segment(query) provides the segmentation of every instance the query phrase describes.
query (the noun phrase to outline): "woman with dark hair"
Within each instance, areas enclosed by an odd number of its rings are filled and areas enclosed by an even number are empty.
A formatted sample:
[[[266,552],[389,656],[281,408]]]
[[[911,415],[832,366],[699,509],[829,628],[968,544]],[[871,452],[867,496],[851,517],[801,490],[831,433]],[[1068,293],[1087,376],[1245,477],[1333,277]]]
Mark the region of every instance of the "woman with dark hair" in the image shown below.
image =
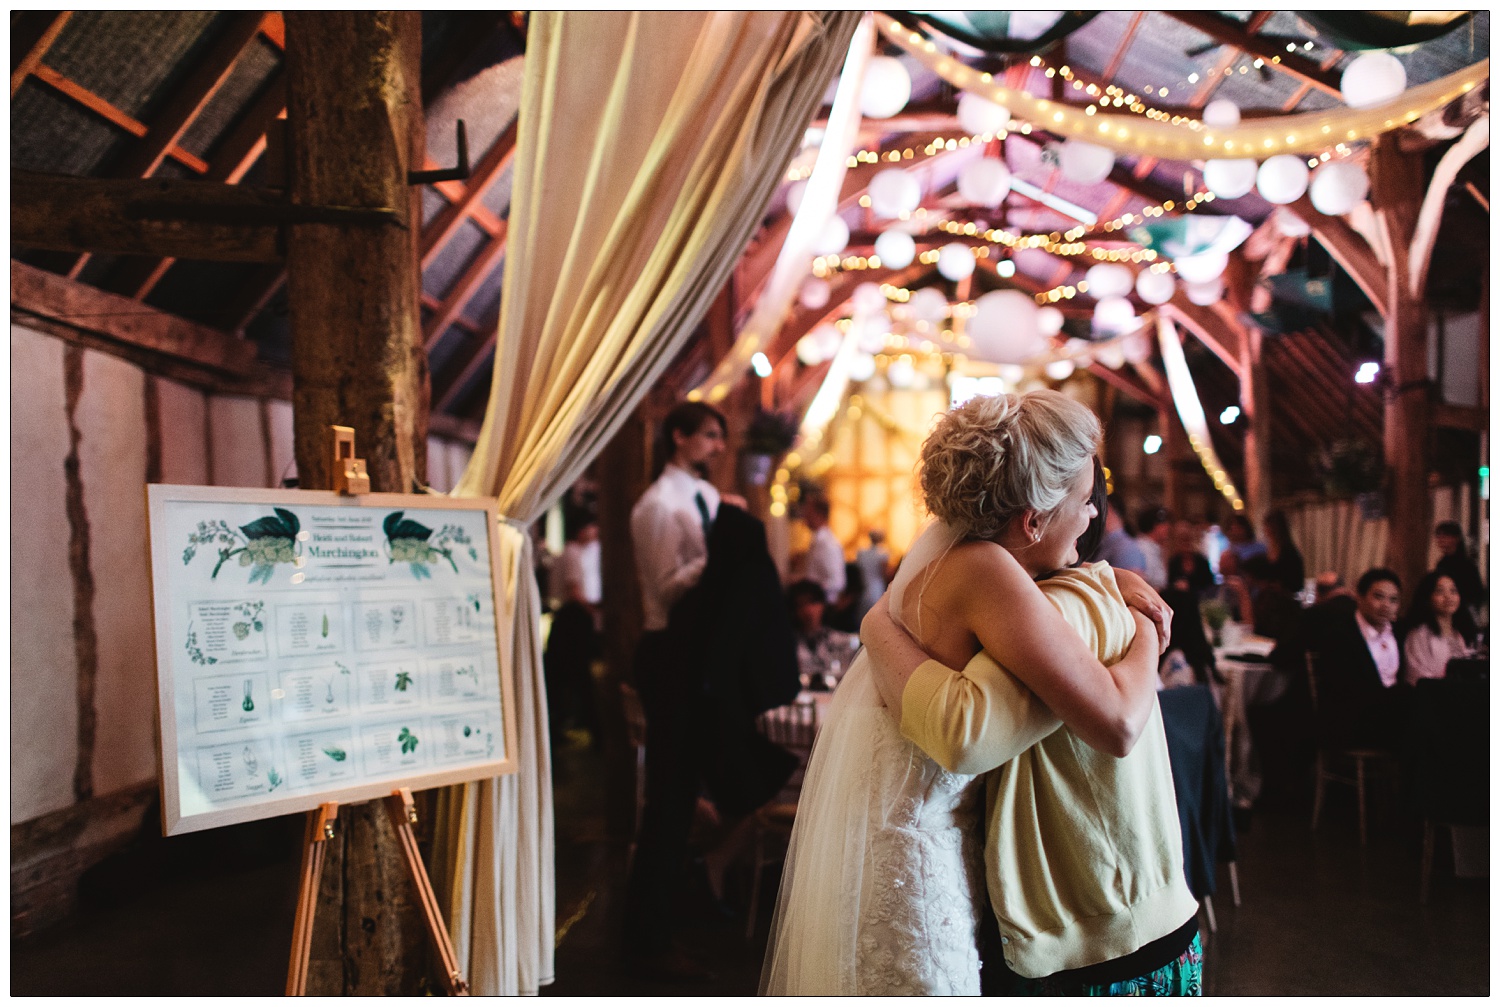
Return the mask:
[[[1285,513],[1279,510],[1271,510],[1265,517],[1263,528],[1265,535],[1265,554],[1270,563],[1270,579],[1291,594],[1296,595],[1305,589],[1305,566],[1303,558],[1292,539]]]
[[[1433,572],[1426,575],[1417,585],[1408,619],[1409,630],[1403,647],[1404,665],[1401,678],[1409,685],[1422,678],[1445,678],[1448,659],[1471,656],[1477,637],[1477,628],[1472,617],[1462,602],[1458,587],[1453,578],[1443,573]]]

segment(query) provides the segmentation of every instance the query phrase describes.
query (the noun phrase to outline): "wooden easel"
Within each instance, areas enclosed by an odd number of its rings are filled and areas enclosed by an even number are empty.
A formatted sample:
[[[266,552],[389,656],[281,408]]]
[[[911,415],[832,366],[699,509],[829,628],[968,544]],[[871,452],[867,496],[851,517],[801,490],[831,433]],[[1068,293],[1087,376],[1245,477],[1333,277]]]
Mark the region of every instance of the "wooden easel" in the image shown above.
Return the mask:
[[[412,826],[418,819],[410,788],[402,787],[383,800],[410,874],[418,892],[427,929],[439,954],[444,985],[451,996],[469,996],[469,988],[458,966],[456,955],[417,845]],[[298,899],[286,991],[288,996],[305,996],[314,918],[327,841],[334,836],[339,804],[329,802],[308,813]],[[353,496],[371,491],[364,459],[355,457],[353,428],[331,425],[330,468],[335,491]]]
[[[419,851],[412,826],[418,820],[410,788],[396,789],[384,802],[409,872],[417,889],[426,925],[439,955],[444,985],[451,996],[469,996],[469,988],[458,966],[455,952]],[[288,996],[305,996],[314,917],[327,841],[334,836],[338,809],[337,803],[326,803],[308,813],[298,901],[294,925],[292,949],[286,991]]]

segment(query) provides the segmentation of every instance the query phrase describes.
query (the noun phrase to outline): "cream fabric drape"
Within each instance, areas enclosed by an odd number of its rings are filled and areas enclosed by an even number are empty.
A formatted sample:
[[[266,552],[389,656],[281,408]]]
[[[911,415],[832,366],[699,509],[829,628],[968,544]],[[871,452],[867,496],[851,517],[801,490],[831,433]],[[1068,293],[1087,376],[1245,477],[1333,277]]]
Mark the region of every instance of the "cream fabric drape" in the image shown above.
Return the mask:
[[[525,526],[582,473],[681,349],[740,256],[847,49],[860,12],[535,12],[528,36],[503,297],[491,396],[479,443],[455,494],[496,496],[508,522],[498,530],[506,591],[500,616],[503,673],[515,677],[520,773],[446,790],[440,800],[433,867],[461,963],[476,994],[532,993],[552,979],[554,914],[552,803],[539,627],[540,605]]]

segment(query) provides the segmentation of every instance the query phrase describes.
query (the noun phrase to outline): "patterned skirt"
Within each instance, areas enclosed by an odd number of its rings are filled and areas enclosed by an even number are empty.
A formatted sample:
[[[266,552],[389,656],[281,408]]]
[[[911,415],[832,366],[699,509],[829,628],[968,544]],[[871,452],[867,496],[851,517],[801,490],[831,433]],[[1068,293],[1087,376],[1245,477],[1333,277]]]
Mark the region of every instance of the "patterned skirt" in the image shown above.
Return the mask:
[[[1012,995],[1053,996],[1203,996],[1202,971],[1203,954],[1200,936],[1195,934],[1187,950],[1175,960],[1160,968],[1136,978],[1119,982],[1102,984],[1088,984],[1057,982],[1050,979],[1022,979],[1012,991]]]

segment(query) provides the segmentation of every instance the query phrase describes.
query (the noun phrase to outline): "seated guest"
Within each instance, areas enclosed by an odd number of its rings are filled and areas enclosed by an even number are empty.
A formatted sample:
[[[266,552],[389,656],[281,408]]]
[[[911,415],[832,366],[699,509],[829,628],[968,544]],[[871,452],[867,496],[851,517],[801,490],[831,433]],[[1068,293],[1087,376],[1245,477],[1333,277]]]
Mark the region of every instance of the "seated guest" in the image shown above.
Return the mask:
[[[1253,600],[1251,604],[1251,620],[1255,634],[1274,639],[1280,644],[1291,640],[1298,634],[1302,620],[1302,610],[1293,594],[1278,579],[1278,573],[1268,557],[1263,554],[1252,557],[1243,564],[1244,578],[1248,585],[1248,594]]]
[[[861,618],[858,612],[859,603],[865,591],[863,570],[856,562],[845,563],[846,581],[844,590],[835,597],[831,597],[824,610],[823,624],[833,629],[852,634],[857,634]]]
[[[1468,611],[1462,604],[1458,588],[1452,577],[1435,571],[1425,576],[1417,585],[1407,624],[1410,628],[1405,638],[1403,680],[1412,686],[1421,678],[1445,678],[1449,658],[1472,656],[1477,636],[1477,627]]]
[[[1434,568],[1434,572],[1447,575],[1452,579],[1459,592],[1462,604],[1473,616],[1487,606],[1488,592],[1477,566],[1468,553],[1462,528],[1455,520],[1440,522],[1435,529],[1435,540],[1441,555]]]
[[[1124,569],[1143,574],[1147,565],[1144,553],[1124,523],[1123,514],[1118,498],[1107,498],[1104,516],[1104,535],[1097,552],[1096,559],[1108,563],[1116,569]]]
[[[1305,564],[1302,556],[1292,540],[1286,516],[1281,510],[1273,510],[1267,514],[1264,522],[1265,542],[1265,554],[1271,566],[1272,579],[1291,595],[1296,595],[1303,591],[1305,586]]]
[[[1179,519],[1173,523],[1172,540],[1175,548],[1167,566],[1168,584],[1172,589],[1185,591],[1199,599],[1216,584],[1216,579],[1207,557],[1200,550],[1201,537],[1190,521]]]
[[[1234,552],[1241,564],[1252,557],[1266,554],[1266,546],[1257,540],[1252,523],[1245,514],[1235,513],[1225,522],[1224,531],[1229,543],[1229,550]]]
[[[1359,578],[1352,612],[1344,599],[1336,598],[1308,611],[1309,646],[1319,654],[1318,689],[1319,714],[1330,742],[1346,745],[1394,746],[1399,728],[1399,681],[1401,654],[1392,626],[1400,607],[1400,579],[1392,570],[1374,567]]]
[[[859,646],[858,636],[826,627],[823,621],[827,600],[823,587],[810,579],[793,583],[788,589],[787,595],[794,625],[799,672],[805,685],[816,690],[831,689],[834,683],[826,680],[824,676],[832,676],[835,682],[847,668]]]
[[[1165,551],[1171,528],[1171,515],[1165,508],[1155,507],[1146,510],[1139,514],[1136,522],[1139,533],[1135,540],[1144,555],[1146,565],[1142,575],[1154,590],[1161,591],[1167,586],[1166,556]]]
[[[1329,570],[1318,574],[1315,579],[1315,597],[1314,604],[1318,605],[1339,598],[1354,599],[1354,592],[1348,588],[1341,575],[1335,571]]]

